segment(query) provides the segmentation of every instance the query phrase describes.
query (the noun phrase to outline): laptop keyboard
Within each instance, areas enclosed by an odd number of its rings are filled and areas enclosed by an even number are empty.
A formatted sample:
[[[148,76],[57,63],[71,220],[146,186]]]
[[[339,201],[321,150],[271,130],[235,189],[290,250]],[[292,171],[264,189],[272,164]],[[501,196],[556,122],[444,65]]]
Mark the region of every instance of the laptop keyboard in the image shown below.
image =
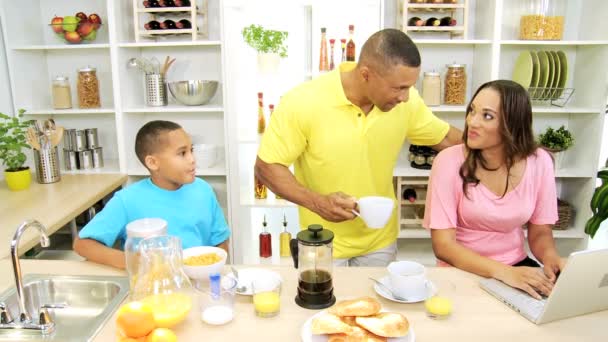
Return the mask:
[[[511,287],[495,279],[483,279],[481,282],[483,288],[496,296],[513,309],[519,312],[523,315],[532,320],[537,320],[542,312],[547,299],[545,296],[540,300],[534,298],[525,292]]]

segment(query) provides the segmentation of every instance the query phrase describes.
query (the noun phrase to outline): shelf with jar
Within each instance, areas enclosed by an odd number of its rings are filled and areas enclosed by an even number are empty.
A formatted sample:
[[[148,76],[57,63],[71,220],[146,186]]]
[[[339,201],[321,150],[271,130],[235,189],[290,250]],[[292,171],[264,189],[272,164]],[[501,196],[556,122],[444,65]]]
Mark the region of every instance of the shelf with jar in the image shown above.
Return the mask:
[[[208,8],[208,0],[180,0],[176,1],[172,0],[166,0],[162,1],[152,0],[143,1],[137,0],[133,0],[133,30],[136,43],[148,39],[154,40],[160,36],[167,36],[173,38],[179,35],[191,38],[192,41],[196,41],[201,38],[208,38],[209,13]]]
[[[420,36],[417,34],[436,33],[445,33],[438,37],[452,39],[456,38],[465,40],[469,38],[468,33],[469,0],[453,1],[428,1],[424,2],[403,0],[400,7],[401,17],[401,29],[408,34],[412,34],[412,38],[430,38],[427,36]],[[438,38],[436,35],[431,38]]]

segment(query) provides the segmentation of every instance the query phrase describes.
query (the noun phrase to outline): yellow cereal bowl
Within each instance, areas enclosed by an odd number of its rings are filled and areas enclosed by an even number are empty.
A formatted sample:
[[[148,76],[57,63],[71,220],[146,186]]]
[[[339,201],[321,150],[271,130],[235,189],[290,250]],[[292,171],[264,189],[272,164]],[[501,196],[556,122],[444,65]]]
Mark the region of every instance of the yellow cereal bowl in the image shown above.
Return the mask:
[[[227,256],[226,251],[218,247],[204,246],[199,246],[185,249],[182,254],[184,263],[183,266],[184,271],[189,278],[194,279],[208,279],[210,274],[217,273],[221,273],[222,270],[226,262]],[[219,257],[219,261],[213,262],[215,263],[205,264],[208,262],[215,261],[216,257],[211,254],[215,254]],[[191,263],[187,266],[186,262]]]

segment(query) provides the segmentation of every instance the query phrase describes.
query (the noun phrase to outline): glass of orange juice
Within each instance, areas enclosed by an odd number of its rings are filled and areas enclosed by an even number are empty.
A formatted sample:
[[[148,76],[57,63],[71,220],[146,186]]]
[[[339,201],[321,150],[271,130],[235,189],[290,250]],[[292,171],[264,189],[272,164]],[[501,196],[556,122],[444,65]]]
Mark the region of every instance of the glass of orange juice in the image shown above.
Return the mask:
[[[252,282],[253,302],[256,315],[262,317],[273,317],[279,314],[280,310],[280,305],[281,281],[274,278],[262,278],[258,279],[254,279]]]

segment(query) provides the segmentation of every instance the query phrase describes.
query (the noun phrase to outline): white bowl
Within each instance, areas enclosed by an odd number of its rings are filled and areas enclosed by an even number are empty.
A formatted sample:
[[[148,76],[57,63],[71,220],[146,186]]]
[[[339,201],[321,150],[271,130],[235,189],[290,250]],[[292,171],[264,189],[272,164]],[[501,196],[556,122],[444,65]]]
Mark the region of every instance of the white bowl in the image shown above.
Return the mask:
[[[183,267],[184,271],[189,278],[194,279],[208,279],[210,274],[217,273],[221,273],[222,270],[226,262],[227,256],[226,251],[220,248],[211,246],[199,246],[197,247],[193,247],[183,250],[182,255],[184,260],[189,257],[195,256],[203,254],[214,253],[220,256],[221,260],[213,264],[202,266],[189,266],[184,264]]]

